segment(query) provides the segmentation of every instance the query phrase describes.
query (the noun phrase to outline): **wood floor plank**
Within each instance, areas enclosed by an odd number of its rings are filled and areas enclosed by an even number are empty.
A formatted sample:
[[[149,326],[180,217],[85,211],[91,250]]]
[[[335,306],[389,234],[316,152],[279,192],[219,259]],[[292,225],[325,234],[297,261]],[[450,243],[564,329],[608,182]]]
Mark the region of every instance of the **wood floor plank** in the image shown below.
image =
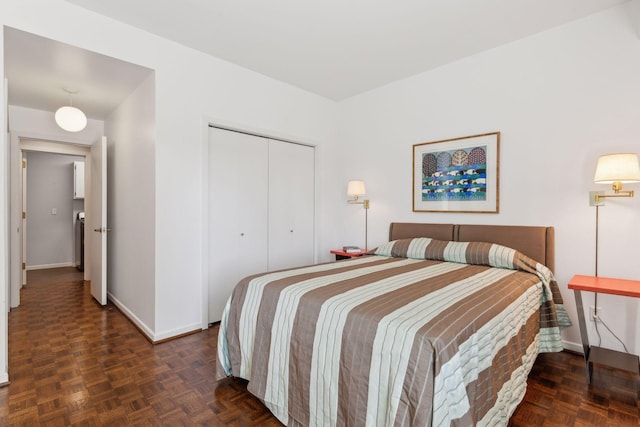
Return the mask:
[[[238,379],[215,380],[217,327],[154,346],[112,305],[102,307],[94,302],[81,274],[72,268],[29,271],[28,284],[21,292],[22,306],[9,312],[9,363],[10,385],[0,389],[0,426],[59,425],[64,426],[141,425],[148,426],[281,426],[260,401],[247,392],[245,381]],[[639,379],[632,374],[598,366],[594,369],[593,385],[587,386],[582,357],[571,352],[539,355],[529,378],[526,396],[510,420],[509,427],[530,426],[640,426]]]

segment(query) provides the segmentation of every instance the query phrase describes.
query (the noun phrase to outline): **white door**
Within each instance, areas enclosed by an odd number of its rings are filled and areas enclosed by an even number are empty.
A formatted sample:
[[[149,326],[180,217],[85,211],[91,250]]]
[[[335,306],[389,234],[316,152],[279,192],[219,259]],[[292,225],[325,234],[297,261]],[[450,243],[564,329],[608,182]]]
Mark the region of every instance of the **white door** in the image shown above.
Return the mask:
[[[209,128],[208,189],[208,244],[209,248],[208,277],[208,323],[219,321],[224,307],[234,287],[243,277],[267,270],[267,247],[268,161],[268,139],[214,128]]]
[[[275,140],[269,140],[269,234],[268,267],[269,271],[312,264],[314,259],[314,148],[307,146]]]
[[[107,304],[107,231],[109,231],[107,223],[107,137],[103,137],[92,145],[90,156],[90,176],[91,188],[89,208],[86,218],[90,224],[85,231],[92,232],[90,254],[90,271],[91,295],[102,305]]]

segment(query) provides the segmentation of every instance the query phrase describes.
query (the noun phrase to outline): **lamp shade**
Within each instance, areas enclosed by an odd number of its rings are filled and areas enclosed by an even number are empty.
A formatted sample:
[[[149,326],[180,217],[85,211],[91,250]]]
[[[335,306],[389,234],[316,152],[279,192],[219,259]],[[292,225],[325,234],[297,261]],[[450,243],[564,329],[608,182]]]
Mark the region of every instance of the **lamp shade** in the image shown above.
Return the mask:
[[[79,109],[72,106],[63,106],[58,109],[55,114],[55,122],[63,129],[70,132],[78,132],[84,129],[87,124],[87,116]]]
[[[364,181],[358,180],[353,180],[348,182],[348,186],[347,191],[348,196],[356,196],[365,195],[366,193],[365,185]]]
[[[615,182],[626,183],[640,182],[640,167],[637,154],[631,153],[620,153],[618,154],[609,154],[600,156],[597,165],[594,180],[595,183],[610,184]]]

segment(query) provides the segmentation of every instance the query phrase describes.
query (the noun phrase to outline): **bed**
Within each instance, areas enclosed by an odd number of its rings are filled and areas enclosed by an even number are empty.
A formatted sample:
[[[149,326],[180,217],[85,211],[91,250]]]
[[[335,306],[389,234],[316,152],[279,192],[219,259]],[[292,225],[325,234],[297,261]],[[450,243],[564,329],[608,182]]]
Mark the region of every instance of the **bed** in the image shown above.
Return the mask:
[[[237,285],[225,309],[219,330],[217,378],[232,376],[248,379],[248,390],[260,399],[283,424],[291,426],[394,426],[505,425],[524,395],[528,374],[538,353],[563,350],[559,329],[570,324],[552,273],[554,265],[554,229],[550,227],[440,224],[391,223],[388,241],[365,257],[255,275],[245,278]]]

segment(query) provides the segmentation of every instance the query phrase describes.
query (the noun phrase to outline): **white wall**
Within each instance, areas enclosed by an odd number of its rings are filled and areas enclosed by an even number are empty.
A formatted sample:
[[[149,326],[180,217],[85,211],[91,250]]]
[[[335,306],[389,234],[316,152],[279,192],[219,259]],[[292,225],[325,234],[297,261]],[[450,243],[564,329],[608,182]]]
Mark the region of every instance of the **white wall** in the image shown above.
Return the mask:
[[[235,123],[241,128],[261,129],[268,135],[290,135],[293,141],[309,142],[322,146],[328,143],[334,130],[335,103],[241,68],[168,43],[161,66],[149,66],[156,70],[157,105],[156,188],[156,329],[159,336],[169,336],[175,334],[178,319],[189,325],[202,324],[201,309],[193,308],[193,301],[203,301],[202,287],[194,285],[196,280],[204,283],[202,252],[204,219],[203,214],[203,147],[207,138],[203,121]]]
[[[107,277],[109,298],[113,301],[150,336],[154,335],[155,323],[155,224],[155,142],[156,138],[155,107],[155,79],[152,73],[105,121],[105,133],[108,143],[108,209],[107,216],[108,227],[112,230],[108,235],[108,266]]]
[[[339,231],[345,242],[357,242],[363,226],[360,212],[342,201],[347,180],[355,177],[365,179],[371,200],[370,216],[370,247],[386,240],[389,221],[551,225],[556,229],[556,274],[572,318],[577,326],[573,294],[566,287],[573,274],[594,274],[594,248],[595,208],[588,206],[588,191],[611,189],[592,183],[598,155],[614,152],[640,152],[640,42],[630,21],[629,3],[607,11],[460,61],[341,102],[339,138],[343,160],[328,187],[335,188],[334,201],[346,221]],[[411,202],[412,168],[412,144],[481,133],[501,130],[500,165],[500,214],[480,214],[413,213]],[[640,239],[640,196],[632,199],[608,199],[600,212],[600,276],[640,279],[640,265],[637,261],[637,243]],[[634,299],[601,297],[604,320],[622,337],[630,349],[640,350],[637,329],[638,305]],[[577,349],[580,342],[578,328],[574,325],[563,334],[568,346]],[[619,348],[605,331],[605,346]],[[584,304],[592,304],[593,296],[589,295]]]
[[[73,199],[74,183],[73,161],[84,161],[84,157],[38,152],[26,153],[27,166],[27,269],[40,268],[49,268],[75,265],[75,239],[76,213],[82,209],[83,201]]]
[[[155,70],[156,94],[155,116],[156,126],[155,159],[155,314],[154,339],[161,339],[201,325],[203,318],[202,290],[205,286],[203,265],[204,233],[203,205],[204,181],[202,158],[206,139],[205,123],[210,120],[263,130],[268,134],[289,135],[292,139],[317,144],[319,165],[328,160],[322,148],[330,142],[335,130],[335,103],[320,97],[115,21],[60,0],[7,0],[0,3],[0,23],[133,63]],[[332,208],[319,201],[319,216]],[[321,186],[317,194],[323,195]]]

